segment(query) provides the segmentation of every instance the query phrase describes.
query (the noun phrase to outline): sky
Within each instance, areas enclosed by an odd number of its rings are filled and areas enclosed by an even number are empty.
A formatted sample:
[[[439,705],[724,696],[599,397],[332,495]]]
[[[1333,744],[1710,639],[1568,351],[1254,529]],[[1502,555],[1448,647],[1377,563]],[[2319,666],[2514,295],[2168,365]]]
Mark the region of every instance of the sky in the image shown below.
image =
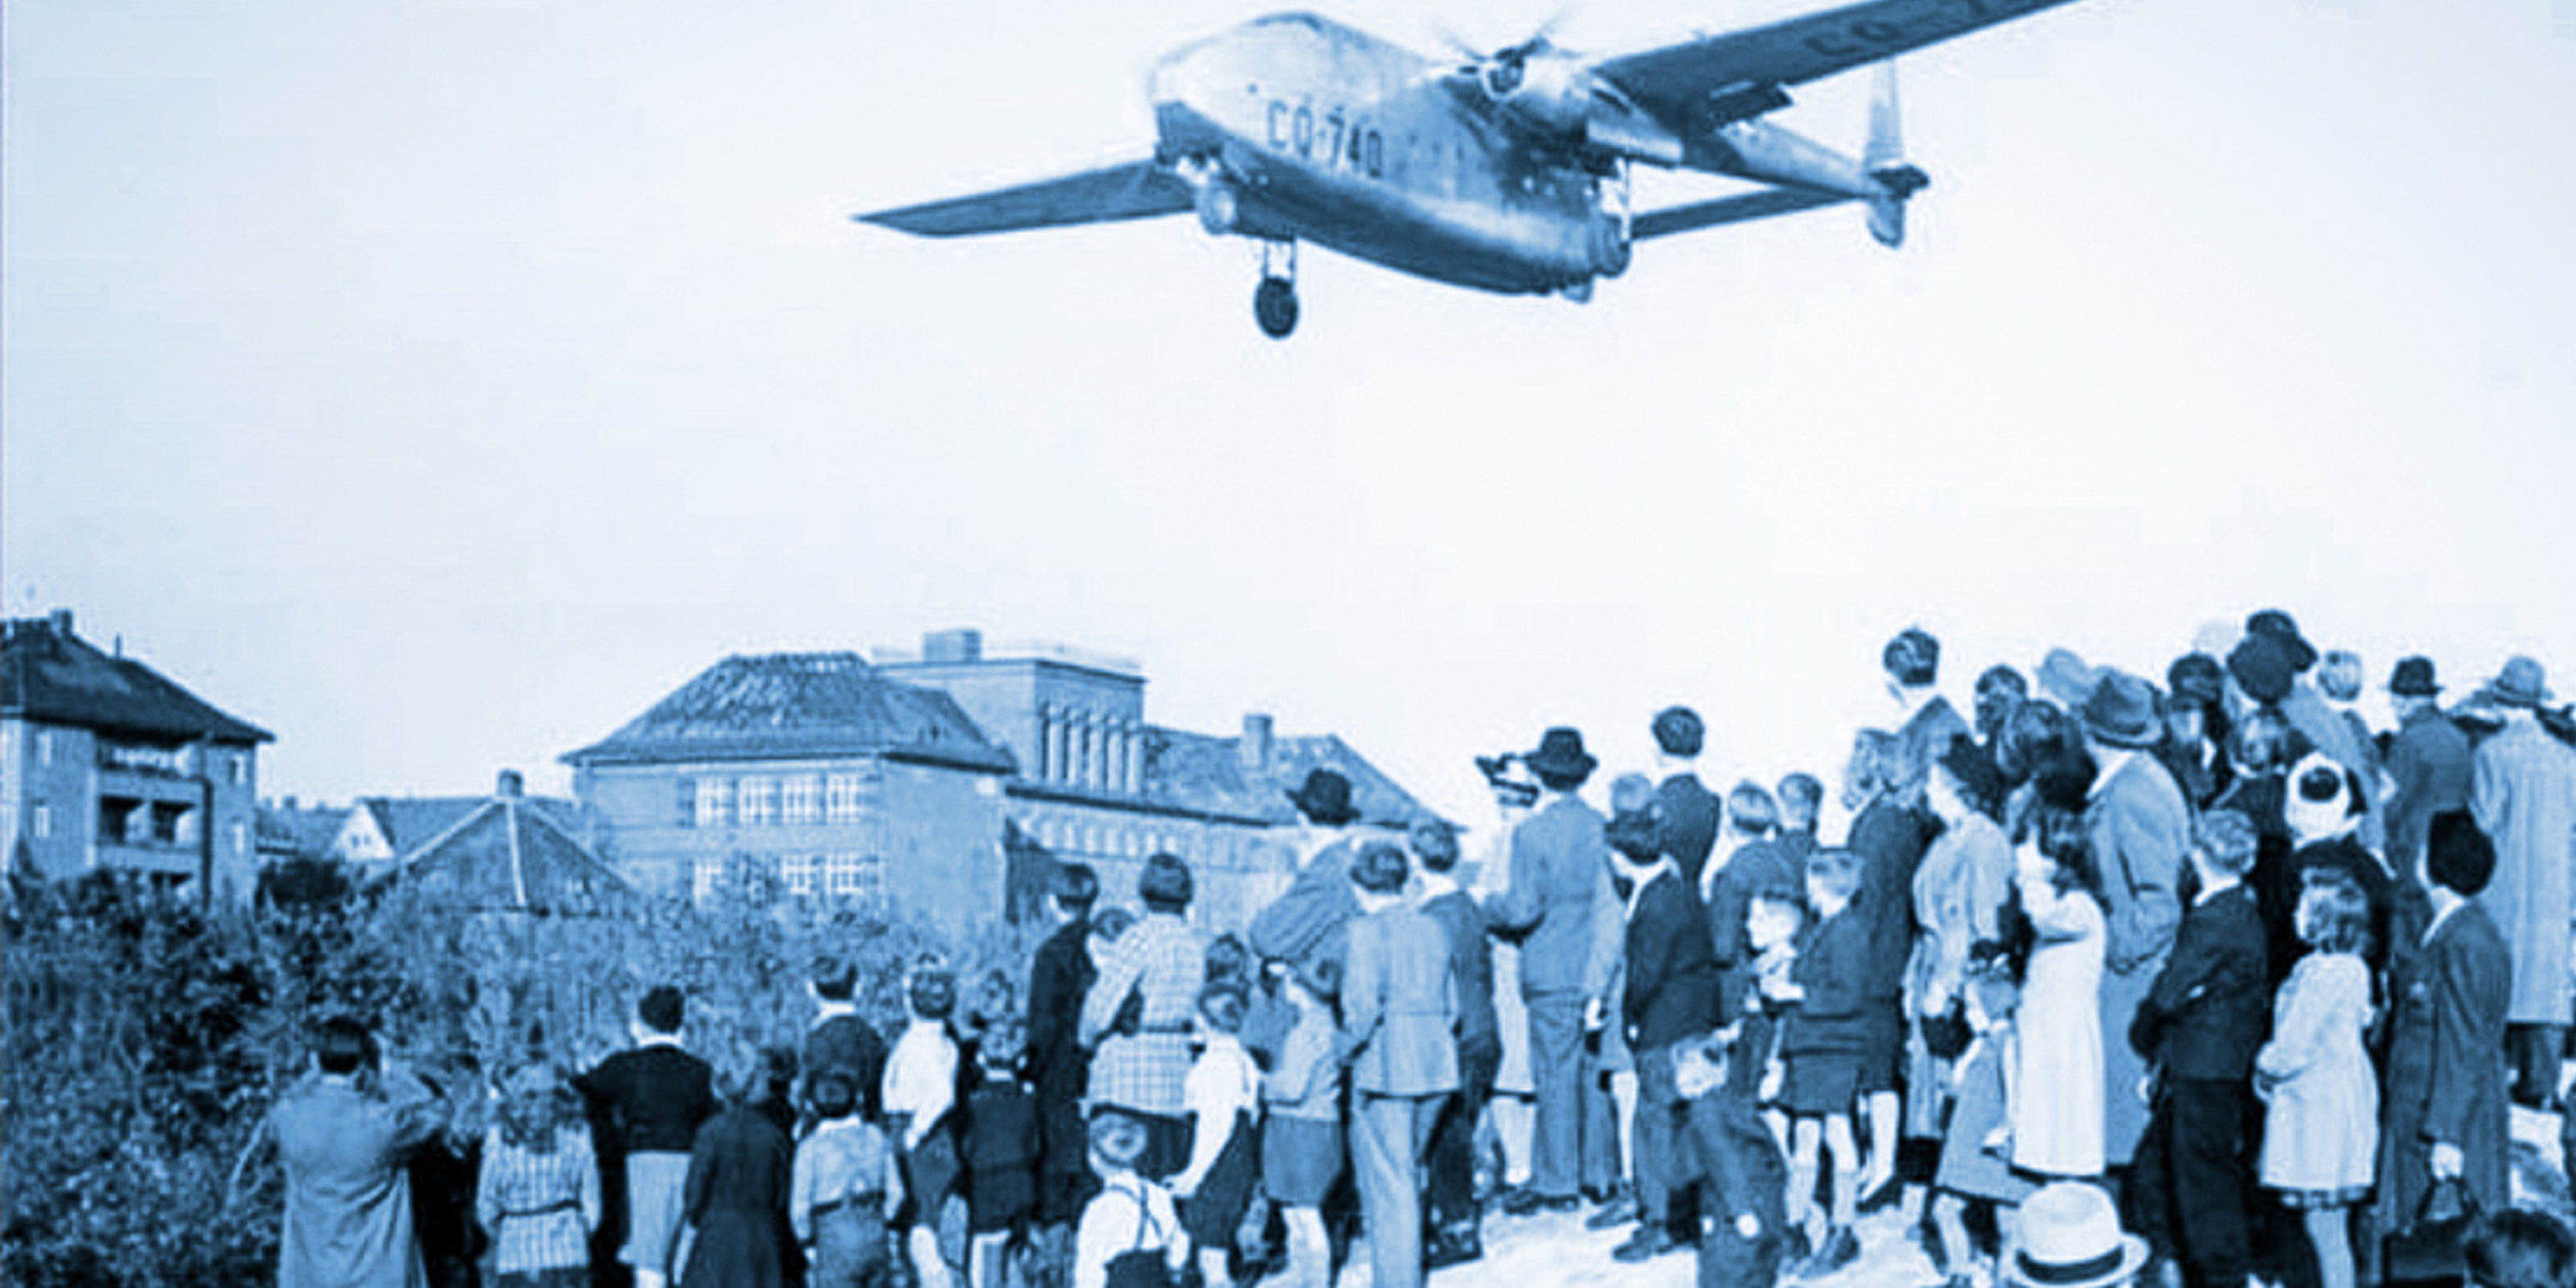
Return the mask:
[[[1909,623],[1938,634],[1954,699],[1989,661],[2031,667],[2053,645],[2156,676],[2196,638],[2270,605],[2289,609],[2319,646],[2359,650],[2375,688],[2403,653],[2430,653],[2456,694],[2526,652],[2576,690],[2576,334],[2576,5],[2560,0],[2443,6],[2364,0],[2090,0],[1911,55],[1901,63],[1909,157],[1931,175],[1901,252],[1878,247],[1847,208],[1651,243],[1587,305],[1446,288],[1308,248],[1298,335],[1273,344],[1251,322],[1257,250],[1178,219],[948,243],[903,238],[848,215],[1139,155],[1152,143],[1142,78],[1158,53],[1264,11],[1242,2],[867,0],[13,0],[5,30],[5,202],[0,202],[0,592],[12,617],[54,610],[274,733],[261,789],[313,798],[483,792],[504,765],[561,791],[560,764],[726,654],[900,646],[955,625],[1137,658],[1155,722],[1222,733],[1258,709],[1287,733],[1334,732],[1455,817],[1481,810],[1473,754],[1532,747],[1546,725],[1578,725],[1612,771],[1646,766],[1651,713],[1687,701],[1711,723],[1710,777],[1834,769],[1879,685],[1879,647]],[[1549,23],[1560,46],[1621,52],[1820,6],[1728,0],[1398,0],[1331,13],[1418,49],[1503,46]],[[1856,148],[1867,77],[1808,86],[1781,123]],[[1716,190],[1659,174],[1640,181],[1641,207]]]

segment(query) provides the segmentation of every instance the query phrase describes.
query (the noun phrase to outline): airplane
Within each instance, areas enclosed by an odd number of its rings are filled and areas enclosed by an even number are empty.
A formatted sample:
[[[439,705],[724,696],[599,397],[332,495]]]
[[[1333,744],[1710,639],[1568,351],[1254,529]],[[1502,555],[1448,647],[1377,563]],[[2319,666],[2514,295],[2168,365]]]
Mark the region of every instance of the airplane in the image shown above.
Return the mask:
[[[1208,234],[1250,237],[1263,243],[1254,314],[1263,334],[1284,340],[1298,322],[1294,251],[1301,240],[1418,277],[1491,292],[1590,298],[1596,280],[1624,273],[1636,242],[1854,201],[1864,205],[1870,234],[1892,249],[1903,242],[1905,205],[1930,179],[1902,157],[1892,58],[1911,50],[2069,2],[2065,0],[1866,0],[1825,11],[1629,54],[1590,58],[1554,46],[1547,32],[1465,62],[1429,57],[1311,12],[1266,16],[1171,51],[1153,66],[1147,84],[1159,135],[1150,157],[987,192],[853,216],[856,221],[941,238],[1195,213]],[[1790,104],[1789,88],[1869,63],[1878,67],[1865,147],[1853,158],[1762,118]],[[1758,190],[1644,212],[1630,210],[1630,170],[1639,165],[1750,180]]]

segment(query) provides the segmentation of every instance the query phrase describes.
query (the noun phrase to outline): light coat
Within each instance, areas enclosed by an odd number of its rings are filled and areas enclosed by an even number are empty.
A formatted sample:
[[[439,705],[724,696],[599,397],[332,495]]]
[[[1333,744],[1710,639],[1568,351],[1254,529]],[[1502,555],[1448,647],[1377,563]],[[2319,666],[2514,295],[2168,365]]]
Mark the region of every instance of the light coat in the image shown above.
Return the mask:
[[[2570,982],[2569,957],[2572,882],[2571,863],[2576,863],[2576,754],[2530,720],[2517,718],[2477,748],[2474,761],[2473,806],[2478,825],[2494,842],[2497,862],[2494,878],[2479,900],[2507,939],[2513,959],[2513,990],[2509,1021],[2518,1024],[2568,1025],[2576,993]]]
[[[1409,906],[1396,905],[1350,923],[1348,958],[1342,982],[1341,1003],[1344,1017],[1340,1040],[1353,1090],[1387,1096],[1432,1096],[1456,1090],[1459,1074],[1454,1028],[1458,1006],[1448,936],[1440,923]]]
[[[411,1195],[405,1165],[407,1157],[438,1125],[438,1106],[418,1080],[398,1074],[388,1080],[390,1096],[362,1092],[350,1080],[319,1078],[289,1093],[271,1112],[270,1123],[288,1181],[278,1267],[280,1288],[416,1288],[427,1283],[413,1228]]]

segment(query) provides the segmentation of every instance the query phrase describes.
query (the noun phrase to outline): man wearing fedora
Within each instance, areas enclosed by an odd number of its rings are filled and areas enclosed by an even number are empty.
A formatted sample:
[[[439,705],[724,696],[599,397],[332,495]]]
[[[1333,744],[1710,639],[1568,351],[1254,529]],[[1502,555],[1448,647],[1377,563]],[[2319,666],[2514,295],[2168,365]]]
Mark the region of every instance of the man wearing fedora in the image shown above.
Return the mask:
[[[2162,731],[2153,690],[2143,679],[2113,669],[2100,677],[2081,706],[2080,717],[2097,769],[2084,820],[2103,889],[2107,927],[2106,964],[2100,994],[2106,1092],[2105,1157],[2112,1168],[2126,1167],[2148,1122],[2148,1104],[2139,1090],[2147,1070],[2144,1059],[2127,1040],[2132,1020],[2167,960],[2181,917],[2179,887],[2192,830],[2190,809],[2174,779],[2152,753]]]
[[[2384,805],[2387,861],[2393,872],[2409,873],[2421,854],[2429,818],[2441,812],[2468,808],[2472,779],[2472,748],[2466,733],[2441,710],[2433,661],[2417,655],[2398,662],[2387,688],[2399,722],[2388,749],[2385,766],[2392,785]]]
[[[2019,1208],[2019,1240],[2004,1277],[2021,1288],[2118,1288],[2133,1283],[2149,1256],[2143,1240],[2122,1230],[2111,1198],[2097,1186],[2077,1181],[2057,1181],[2040,1188]]]
[[[2576,753],[2541,729],[2537,711],[2551,700],[2541,663],[2528,657],[2514,657],[2482,695],[2502,716],[2504,727],[2477,747],[2473,762],[2472,804],[2477,824],[2493,840],[2497,854],[2496,873],[2482,902],[2504,932],[2513,957],[2513,988],[2507,1031],[2514,1060],[2513,1099],[2528,1107],[2542,1107],[2554,1100],[2571,1005],[2576,1003],[2568,968],[2571,913],[2576,913],[2576,884],[2571,884],[2571,844],[2576,842]]]
[[[1487,909],[1497,932],[1519,941],[1519,974],[1529,1037],[1529,1057],[1537,1101],[1531,1185],[1506,1199],[1507,1209],[1522,1214],[1538,1210],[1571,1210],[1579,1203],[1580,1079],[1585,1012],[1604,994],[1618,939],[1601,931],[1620,924],[1622,909],[1611,886],[1604,819],[1576,794],[1597,764],[1576,729],[1559,727],[1546,730],[1539,747],[1521,758],[1547,794],[1541,806],[1513,832],[1509,855],[1509,885]]]
[[[1248,944],[1264,961],[1297,964],[1319,954],[1338,960],[1343,955],[1342,940],[1348,923],[1359,914],[1347,873],[1356,850],[1355,827],[1361,816],[1352,803],[1352,788],[1347,776],[1327,766],[1310,770],[1298,788],[1286,794],[1307,824],[1309,839],[1306,855],[1288,890],[1258,912],[1248,930]]]

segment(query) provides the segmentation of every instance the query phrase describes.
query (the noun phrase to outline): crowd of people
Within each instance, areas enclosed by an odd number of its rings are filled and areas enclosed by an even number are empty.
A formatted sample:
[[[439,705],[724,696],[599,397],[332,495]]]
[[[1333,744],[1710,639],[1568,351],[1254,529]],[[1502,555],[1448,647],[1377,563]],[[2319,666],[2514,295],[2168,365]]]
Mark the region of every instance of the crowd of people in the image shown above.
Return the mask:
[[[959,981],[936,959],[910,972],[902,1031],[880,1035],[857,1012],[848,960],[819,960],[807,982],[819,1013],[803,1050],[708,1062],[681,1046],[686,997],[657,987],[635,1006],[634,1046],[569,1079],[537,1065],[505,1074],[473,1205],[501,1285],[888,1285],[1067,1288],[1254,1282],[1323,1288],[1351,1261],[1387,1288],[1480,1256],[1488,1219],[1577,1212],[1591,1229],[1629,1228],[1618,1261],[1694,1251],[1707,1288],[1828,1277],[1858,1260],[1860,1215],[1897,1207],[1950,1287],[2322,1288],[2469,1277],[2492,1288],[2572,1288],[2576,1243],[2549,1218],[2515,1209],[2507,1162],[2509,1105],[2558,1111],[2569,1029],[2576,858],[2576,734],[2527,657],[2448,709],[2429,659],[2399,661],[2386,685],[2398,724],[2375,731],[2358,711],[2360,659],[2312,647],[2286,613],[2264,610],[2227,651],[2175,659],[2162,684],[2053,651],[2031,675],[1997,665],[1978,676],[1967,716],[1939,695],[1939,643],[1911,628],[1886,645],[1886,718],[1859,732],[1840,787],[1852,821],[1838,845],[1817,836],[1825,784],[1804,772],[1715,793],[1697,775],[1706,729],[1682,706],[1651,718],[1662,774],[1612,780],[1606,816],[1583,798],[1599,764],[1576,729],[1550,728],[1528,753],[1482,762],[1503,818],[1482,861],[1468,865],[1453,827],[1364,825],[1344,776],[1318,768],[1291,795],[1310,837],[1288,886],[1243,927],[1193,926],[1191,867],[1167,854],[1144,865],[1132,907],[1107,907],[1091,869],[1064,865],[1047,904],[1057,923],[1021,980]],[[373,1064],[365,1032],[343,1020],[317,1034],[317,1074],[271,1117],[290,1180],[282,1283],[419,1283],[397,1158],[436,1126],[418,1083]]]

